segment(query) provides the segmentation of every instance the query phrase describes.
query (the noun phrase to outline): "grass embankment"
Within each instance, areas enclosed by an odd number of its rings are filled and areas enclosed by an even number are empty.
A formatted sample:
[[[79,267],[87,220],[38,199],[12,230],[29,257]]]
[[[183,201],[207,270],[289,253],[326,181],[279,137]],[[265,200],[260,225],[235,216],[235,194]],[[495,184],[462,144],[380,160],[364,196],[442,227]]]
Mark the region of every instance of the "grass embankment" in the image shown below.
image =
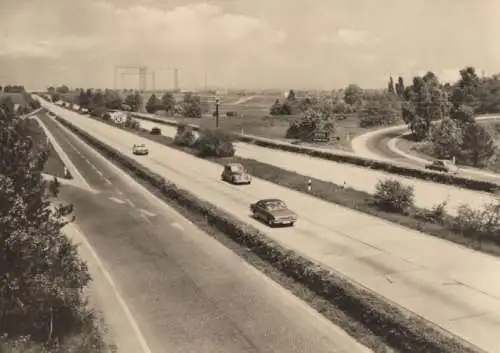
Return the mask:
[[[47,141],[47,137],[43,129],[40,125],[36,119],[27,119],[27,122],[30,135],[33,139],[35,151],[38,152],[43,148],[47,147],[49,152],[47,161],[44,166],[44,173],[50,174],[59,178],[67,178],[64,173],[65,165],[61,159],[51,143]],[[72,179],[71,175],[69,175],[69,179]]]
[[[323,200],[355,210],[440,238],[477,250],[500,257],[500,239],[488,234],[460,232],[455,229],[455,217],[442,213],[438,206],[435,210],[429,210],[413,207],[405,214],[394,213],[385,211],[375,205],[373,195],[368,193],[321,180],[312,178],[252,159],[248,159],[234,156],[226,158],[204,158],[222,166],[230,162],[238,162],[245,166],[249,173],[256,177],[296,191],[306,193]],[[171,137],[160,135],[152,135],[146,129],[136,130],[117,125],[94,117],[89,118],[135,133],[145,138],[193,155],[197,157],[197,152],[194,148],[176,145]],[[307,192],[306,179],[311,179],[313,187],[311,192]]]

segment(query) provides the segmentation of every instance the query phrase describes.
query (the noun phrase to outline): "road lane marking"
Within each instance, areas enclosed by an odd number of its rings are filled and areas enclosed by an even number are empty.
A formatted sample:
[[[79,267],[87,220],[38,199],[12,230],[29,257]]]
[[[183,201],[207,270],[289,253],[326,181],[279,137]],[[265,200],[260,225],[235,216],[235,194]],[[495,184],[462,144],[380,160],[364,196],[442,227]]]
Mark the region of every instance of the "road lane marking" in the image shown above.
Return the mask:
[[[125,200],[130,206],[135,207],[135,205],[130,199],[126,198],[125,199]]]
[[[36,114],[34,117],[42,128],[50,141],[57,154],[58,154],[65,165],[70,171],[73,174],[78,177],[83,185],[88,189],[93,190],[93,189],[87,181],[72,162],[51,132]]]
[[[97,254],[84,235],[75,226],[71,224],[74,231],[79,234],[82,242],[87,248],[94,258],[98,266],[109,283],[115,294],[117,299],[125,314],[132,328],[136,335],[143,352],[144,353],[152,353],[150,348],[146,341],[146,340],[125,301],[121,295],[117,287],[110,274],[106,269]]]
[[[122,200],[114,197],[112,196],[110,197],[109,198],[109,199],[117,203],[121,204],[125,204],[125,201]]]
[[[156,214],[144,209],[140,209],[140,213],[141,212],[147,216],[150,217],[155,217],[158,215]]]
[[[184,231],[184,229],[179,223],[175,222],[171,223],[171,226],[180,230]]]

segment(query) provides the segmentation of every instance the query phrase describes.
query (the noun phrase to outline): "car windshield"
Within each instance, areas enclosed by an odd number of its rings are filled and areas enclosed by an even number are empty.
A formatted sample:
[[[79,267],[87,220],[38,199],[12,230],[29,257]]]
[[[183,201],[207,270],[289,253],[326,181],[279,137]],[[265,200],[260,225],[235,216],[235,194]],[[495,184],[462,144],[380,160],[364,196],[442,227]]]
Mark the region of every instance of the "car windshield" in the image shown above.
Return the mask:
[[[270,201],[266,202],[266,208],[271,211],[278,210],[286,209],[287,208],[286,204],[282,201],[277,200],[275,201]]]
[[[243,167],[240,165],[230,165],[229,168],[231,172],[239,173],[243,172]]]
[[[143,144],[139,144],[135,146],[138,148],[143,148],[146,146]]]

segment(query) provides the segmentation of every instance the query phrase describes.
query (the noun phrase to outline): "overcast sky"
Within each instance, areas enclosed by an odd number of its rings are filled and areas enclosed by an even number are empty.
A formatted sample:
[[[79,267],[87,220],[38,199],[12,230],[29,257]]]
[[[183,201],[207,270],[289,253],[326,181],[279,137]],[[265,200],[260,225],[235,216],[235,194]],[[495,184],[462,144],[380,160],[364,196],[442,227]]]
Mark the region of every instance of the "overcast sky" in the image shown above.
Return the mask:
[[[404,76],[407,80],[422,71],[432,70],[443,80],[454,79],[459,69],[471,65],[490,74],[500,71],[500,42],[494,39],[500,29],[500,0],[215,0],[206,2],[186,0],[0,0],[0,83],[17,82],[33,89],[66,83],[74,87],[113,87],[113,65],[146,65],[157,72],[157,88],[172,88],[171,67],[180,67],[180,85],[184,87],[203,86],[206,71],[209,85],[250,88],[338,88],[355,82],[364,87],[384,87],[389,74]],[[137,87],[137,78],[126,76],[124,85]]]

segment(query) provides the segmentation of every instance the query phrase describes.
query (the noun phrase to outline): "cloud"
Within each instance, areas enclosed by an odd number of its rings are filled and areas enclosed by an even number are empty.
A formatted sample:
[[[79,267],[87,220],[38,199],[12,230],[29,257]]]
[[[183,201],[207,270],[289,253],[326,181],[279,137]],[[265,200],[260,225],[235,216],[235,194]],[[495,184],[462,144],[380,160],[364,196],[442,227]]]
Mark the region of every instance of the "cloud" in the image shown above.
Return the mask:
[[[201,49],[205,51],[215,48],[223,48],[228,50],[238,44],[250,48],[261,48],[281,42],[286,38],[284,32],[270,27],[258,19],[238,14],[225,13],[219,7],[205,3],[199,3],[177,7],[169,10],[139,5],[120,7],[101,1],[85,2],[85,7],[74,3],[69,4],[59,3],[54,6],[39,7],[35,9],[26,8],[9,21],[9,35],[0,39],[2,46],[0,54],[16,56],[33,56],[57,58],[76,51],[92,50],[96,53],[103,52],[118,56],[129,55],[133,57],[139,51],[143,52],[143,57],[152,57],[177,51],[195,53]]]
[[[345,28],[341,28],[331,33],[323,33],[319,38],[320,42],[327,43],[337,44],[341,44],[349,46],[357,46],[369,44],[370,40],[375,40],[370,37],[368,33],[363,31]]]

